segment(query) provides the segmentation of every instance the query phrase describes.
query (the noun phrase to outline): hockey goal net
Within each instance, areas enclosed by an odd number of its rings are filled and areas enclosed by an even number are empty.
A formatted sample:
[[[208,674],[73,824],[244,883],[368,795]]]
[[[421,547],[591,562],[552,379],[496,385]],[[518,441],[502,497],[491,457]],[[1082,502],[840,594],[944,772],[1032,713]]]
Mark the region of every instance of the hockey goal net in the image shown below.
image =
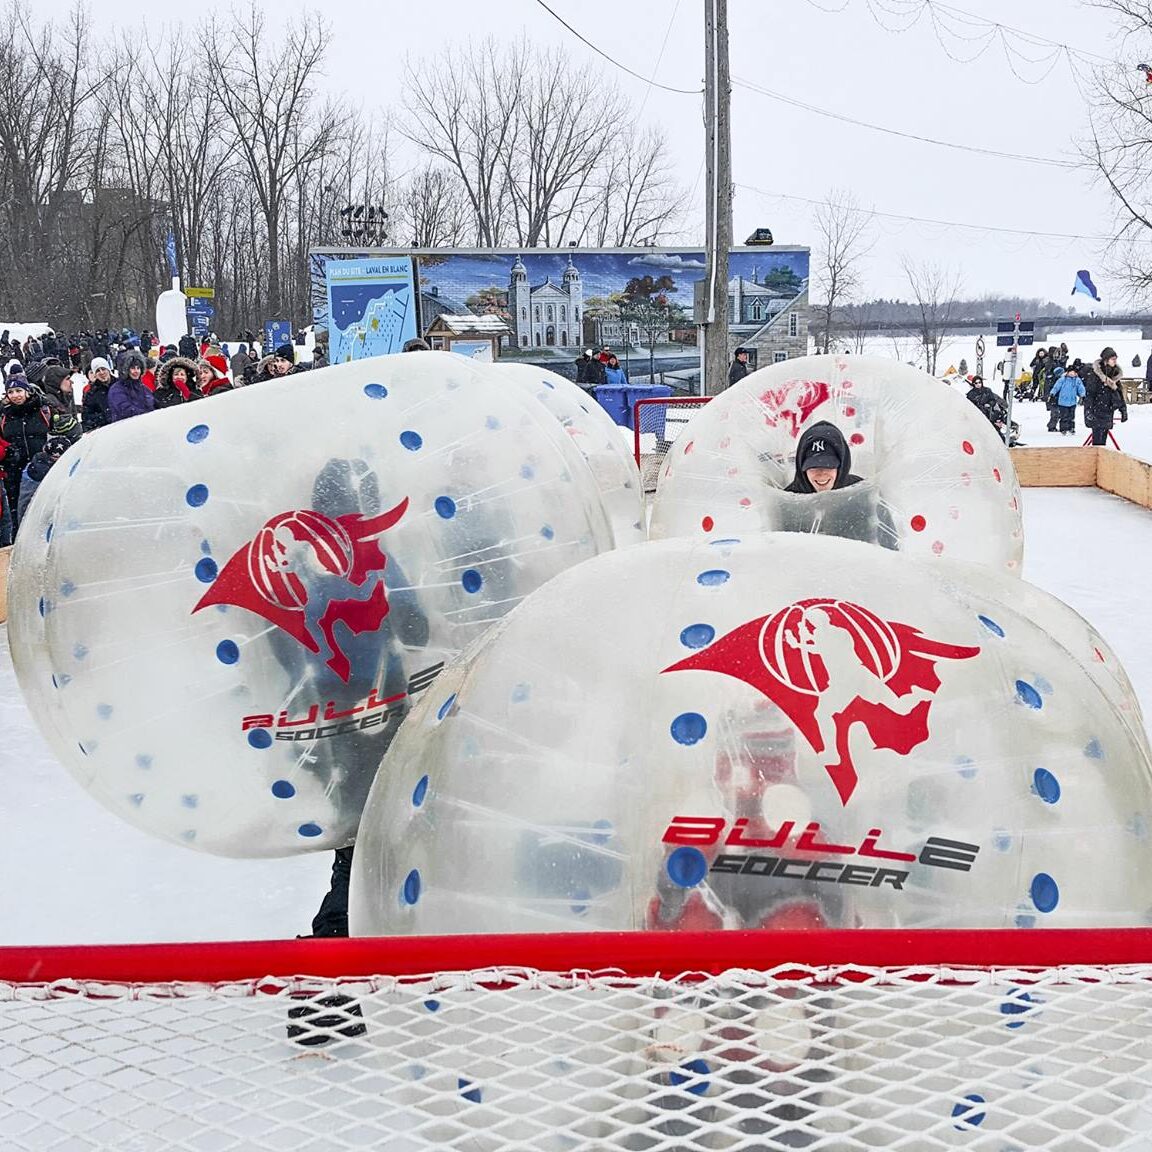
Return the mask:
[[[634,433],[634,452],[637,465],[640,470],[645,493],[650,494],[654,492],[666,456],[671,446],[687,427],[695,413],[710,401],[711,397],[704,396],[646,398],[636,401],[633,407],[632,422]]]
[[[1152,934],[1146,931],[858,932],[586,935],[0,950],[0,1147],[7,1152],[112,1149],[118,1152],[376,1149],[387,1152],[532,1150],[875,1149],[1083,1150],[1152,1147]]]

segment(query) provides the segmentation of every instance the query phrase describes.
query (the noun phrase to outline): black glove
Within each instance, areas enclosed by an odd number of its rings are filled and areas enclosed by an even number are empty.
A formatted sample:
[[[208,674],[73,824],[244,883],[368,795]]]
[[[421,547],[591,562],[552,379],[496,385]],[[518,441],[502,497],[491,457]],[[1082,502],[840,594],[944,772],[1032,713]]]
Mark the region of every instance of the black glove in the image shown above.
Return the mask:
[[[1127,410],[1121,413],[1121,422],[1127,422],[1128,418]]]

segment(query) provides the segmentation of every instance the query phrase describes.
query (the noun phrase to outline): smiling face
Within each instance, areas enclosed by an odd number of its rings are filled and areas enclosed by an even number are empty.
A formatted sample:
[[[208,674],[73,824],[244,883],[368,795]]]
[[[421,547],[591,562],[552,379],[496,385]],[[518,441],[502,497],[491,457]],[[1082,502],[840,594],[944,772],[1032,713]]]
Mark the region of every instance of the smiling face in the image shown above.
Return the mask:
[[[13,405],[22,405],[28,400],[28,393],[26,389],[20,386],[12,387],[7,388],[6,398],[9,403]]]
[[[838,470],[834,468],[824,467],[814,467],[806,470],[805,475],[815,491],[820,492],[831,490],[835,483]]]

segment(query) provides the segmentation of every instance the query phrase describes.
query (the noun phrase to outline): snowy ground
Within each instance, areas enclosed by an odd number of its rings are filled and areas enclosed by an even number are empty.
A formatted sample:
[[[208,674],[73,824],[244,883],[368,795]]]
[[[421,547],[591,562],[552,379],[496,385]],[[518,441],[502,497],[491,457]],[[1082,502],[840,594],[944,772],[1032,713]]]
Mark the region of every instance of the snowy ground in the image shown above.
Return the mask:
[[[1076,436],[1064,436],[1046,431],[1050,413],[1041,402],[1024,402],[1013,405],[1013,420],[1020,424],[1020,440],[1027,447],[1061,446],[1066,447],[1082,445],[1091,432],[1084,424],[1083,408],[1077,408]],[[1128,422],[1122,424],[1117,420],[1113,434],[1122,451],[1143,461],[1152,462],[1152,404],[1130,405]]]
[[[4,835],[0,839],[0,944],[41,944],[287,938],[306,931],[326,887],[330,856],[311,856],[275,861],[235,861],[210,857],[152,839],[105,812],[58,766],[33,724],[17,690],[6,639],[0,629],[0,770],[3,774]],[[1139,694],[1147,717],[1152,715],[1152,591],[1144,597],[1145,577],[1152,583],[1152,513],[1093,489],[1033,489],[1025,492],[1026,578],[1060,597],[1092,621],[1115,648]],[[1152,450],[1152,408],[1124,428],[1144,427]]]

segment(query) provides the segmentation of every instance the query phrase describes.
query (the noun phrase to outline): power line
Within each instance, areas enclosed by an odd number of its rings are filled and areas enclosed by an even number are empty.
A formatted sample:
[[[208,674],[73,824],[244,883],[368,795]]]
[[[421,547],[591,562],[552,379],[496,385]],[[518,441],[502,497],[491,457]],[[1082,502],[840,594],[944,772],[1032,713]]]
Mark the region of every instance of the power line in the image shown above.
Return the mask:
[[[639,120],[642,116],[652,90],[652,86],[659,71],[678,12],[682,0],[676,0],[674,4],[656,60],[653,66],[636,119]]]
[[[942,227],[966,229],[983,232],[1062,240],[1078,240],[1099,243],[1113,243],[1114,237],[1008,228],[1001,226],[975,224],[896,214],[872,209],[864,209],[868,215],[883,218]],[[823,206],[823,201],[790,194],[774,193],[751,185],[739,184],[745,190],[772,199],[794,201],[814,206]],[[1151,238],[1132,241],[1142,243],[1152,243]]]
[[[702,89],[688,90],[665,85],[643,76],[624,65],[604,51],[574,28],[543,0],[534,1],[547,12],[569,32],[597,54],[617,68],[648,85],[671,93],[698,96],[704,94]]]
[[[1007,43],[1010,37],[1032,47],[1053,49],[1053,56],[1035,59],[1015,49],[1020,58],[1033,65],[1044,64],[1062,52],[1089,62],[1116,64],[1114,59],[1038,35],[999,21],[995,21],[957,7],[934,0],[864,0],[875,22],[887,31],[897,33],[909,30],[926,14],[932,22],[933,30],[944,49],[948,51],[941,38],[941,29],[956,39],[971,43],[984,39],[984,44],[975,55],[960,62],[970,62],[984,54],[994,40],[1000,40],[1010,57],[1014,49]],[[838,13],[847,10],[853,0],[845,0],[841,5],[829,6],[816,0],[807,0],[810,6],[826,13]],[[984,29],[978,36],[965,36],[945,24],[946,19]],[[883,22],[876,10],[896,19],[908,20],[903,27],[893,28]]]
[[[739,77],[733,77],[733,84],[766,97],[817,115],[829,118],[854,126],[889,135],[946,148],[1004,159],[1066,169],[1076,169],[1082,167],[1079,162],[1003,151],[930,137],[864,121],[790,97]]]

